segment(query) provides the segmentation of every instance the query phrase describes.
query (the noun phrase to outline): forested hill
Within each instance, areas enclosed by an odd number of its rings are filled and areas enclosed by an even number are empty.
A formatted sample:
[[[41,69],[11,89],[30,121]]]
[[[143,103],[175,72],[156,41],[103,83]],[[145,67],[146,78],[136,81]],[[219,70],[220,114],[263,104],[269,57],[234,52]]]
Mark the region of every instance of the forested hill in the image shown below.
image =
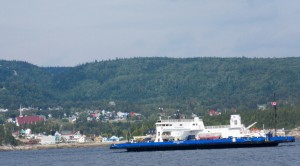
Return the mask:
[[[0,108],[18,108],[20,104],[27,106],[47,107],[52,106],[58,106],[69,107],[75,105],[79,107],[89,107],[105,101],[115,101],[144,104],[188,104],[192,107],[207,108],[254,108],[259,104],[263,104],[272,101],[274,92],[279,101],[286,104],[297,104],[300,100],[300,58],[226,58],[188,58],[184,59],[166,58],[133,58],[131,59],[121,59],[89,63],[73,67],[39,67],[25,62],[13,61],[0,61]]]

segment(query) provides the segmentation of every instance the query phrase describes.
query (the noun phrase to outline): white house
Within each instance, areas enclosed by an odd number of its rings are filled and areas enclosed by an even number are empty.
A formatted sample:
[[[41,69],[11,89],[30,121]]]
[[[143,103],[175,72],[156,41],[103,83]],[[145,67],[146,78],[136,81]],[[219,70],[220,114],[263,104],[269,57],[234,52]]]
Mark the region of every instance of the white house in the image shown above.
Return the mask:
[[[41,136],[40,139],[40,141],[41,139],[40,144],[44,145],[51,144],[55,144],[56,143],[55,140],[55,136],[50,135],[48,136]]]
[[[52,135],[44,136],[45,135],[40,136],[40,144],[44,145],[51,144],[55,144],[60,142],[61,138],[61,133],[60,135],[57,131],[54,135],[53,137]]]
[[[0,112],[7,112],[8,110],[9,109],[4,109],[0,108]]]
[[[120,141],[119,137],[113,136],[109,138],[108,141],[111,142],[119,142]]]

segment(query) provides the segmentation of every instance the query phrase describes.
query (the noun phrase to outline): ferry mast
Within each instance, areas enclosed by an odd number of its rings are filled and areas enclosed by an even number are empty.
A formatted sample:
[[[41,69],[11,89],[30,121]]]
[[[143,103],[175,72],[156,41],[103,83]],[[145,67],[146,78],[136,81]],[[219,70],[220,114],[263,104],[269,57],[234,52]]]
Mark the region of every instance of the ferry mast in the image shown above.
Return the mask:
[[[277,108],[277,104],[275,94],[274,92],[274,98],[272,99],[274,99],[272,103],[272,104],[274,111],[274,122],[275,132],[275,136],[277,136],[277,110],[276,112]]]

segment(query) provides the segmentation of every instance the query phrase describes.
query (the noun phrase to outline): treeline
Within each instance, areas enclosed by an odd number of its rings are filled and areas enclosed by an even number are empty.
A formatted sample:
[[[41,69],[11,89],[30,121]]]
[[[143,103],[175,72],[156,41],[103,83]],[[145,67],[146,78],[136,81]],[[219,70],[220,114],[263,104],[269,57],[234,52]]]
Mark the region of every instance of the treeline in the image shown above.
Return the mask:
[[[17,145],[18,143],[14,137],[12,135],[10,128],[3,124],[4,125],[0,124],[0,146],[3,145]]]
[[[39,67],[25,62],[11,61],[0,61],[0,107],[12,109],[17,109],[21,103],[24,106],[32,106],[45,109],[48,107],[61,106],[67,109],[72,108],[93,108],[101,106],[111,100],[130,105],[151,105],[155,107],[162,105],[173,106],[178,105],[191,111],[213,109],[236,109],[243,110],[256,108],[258,104],[265,104],[273,100],[273,94],[276,93],[279,102],[292,105],[299,103],[300,97],[300,58],[187,58],[183,59],[165,58],[134,58],[130,59],[121,59],[89,63],[73,67]]]

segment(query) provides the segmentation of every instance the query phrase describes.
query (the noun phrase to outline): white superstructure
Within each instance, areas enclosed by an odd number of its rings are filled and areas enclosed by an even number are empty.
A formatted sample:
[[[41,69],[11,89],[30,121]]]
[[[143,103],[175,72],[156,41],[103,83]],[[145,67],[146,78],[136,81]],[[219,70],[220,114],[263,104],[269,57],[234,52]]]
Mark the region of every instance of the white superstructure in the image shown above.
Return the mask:
[[[219,138],[238,137],[236,138],[243,137],[261,137],[261,136],[265,137],[265,131],[261,130],[253,132],[249,130],[256,122],[246,128],[241,122],[241,118],[240,115],[231,115],[230,121],[230,125],[209,126],[205,126],[202,119],[196,117],[193,119],[172,119],[158,120],[156,124],[156,135],[155,142],[162,142],[168,140],[174,140],[176,141],[190,139],[194,139],[198,140],[203,139],[215,139]]]

